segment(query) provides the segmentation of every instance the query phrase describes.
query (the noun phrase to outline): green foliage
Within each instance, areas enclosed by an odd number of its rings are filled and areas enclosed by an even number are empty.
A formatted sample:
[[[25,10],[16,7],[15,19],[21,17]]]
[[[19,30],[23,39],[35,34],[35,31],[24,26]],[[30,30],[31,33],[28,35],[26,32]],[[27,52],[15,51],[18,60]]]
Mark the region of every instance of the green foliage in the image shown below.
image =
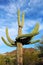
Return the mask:
[[[16,57],[15,59],[14,54],[13,56],[9,55],[0,55],[0,65],[16,65]]]
[[[40,52],[39,57],[43,57],[43,44],[38,44],[37,47]]]
[[[43,57],[39,58],[39,54],[40,54],[38,50],[36,50],[32,52],[28,51],[24,52],[23,57],[23,65],[43,65],[43,58],[41,58]],[[10,55],[0,55],[0,65],[17,65],[16,55],[12,54],[13,55],[8,54]]]
[[[23,57],[24,56],[23,62],[24,60],[24,64],[22,65],[35,65],[38,60],[40,60],[38,58],[38,54],[35,50],[34,52],[28,52],[24,53]]]

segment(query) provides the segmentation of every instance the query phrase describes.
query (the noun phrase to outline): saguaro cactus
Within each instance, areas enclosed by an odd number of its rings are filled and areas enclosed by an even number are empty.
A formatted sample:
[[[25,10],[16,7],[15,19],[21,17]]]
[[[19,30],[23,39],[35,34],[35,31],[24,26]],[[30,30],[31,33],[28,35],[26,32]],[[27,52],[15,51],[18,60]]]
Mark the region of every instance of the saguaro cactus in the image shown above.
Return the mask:
[[[17,64],[19,65],[23,65],[23,56],[22,58],[23,52],[22,43],[21,42],[17,42]],[[22,22],[20,22],[20,10],[18,10],[18,36],[21,36],[22,34],[22,30],[24,23],[24,12],[22,15]]]
[[[24,23],[24,13],[22,13],[22,22],[20,22],[20,10],[18,10],[18,35],[15,40],[14,42],[10,37],[8,32],[8,28],[6,28],[6,34],[7,40],[10,42],[8,42],[3,38],[5,37],[1,37],[4,43],[9,46],[11,47],[16,46],[17,48],[17,65],[23,65],[23,50],[22,46],[28,44],[32,43],[31,44],[38,42],[40,42],[40,40],[31,41],[34,36],[40,33],[39,32],[38,30],[39,28],[39,23],[36,23],[35,27],[31,33],[27,34],[22,34],[22,30]]]

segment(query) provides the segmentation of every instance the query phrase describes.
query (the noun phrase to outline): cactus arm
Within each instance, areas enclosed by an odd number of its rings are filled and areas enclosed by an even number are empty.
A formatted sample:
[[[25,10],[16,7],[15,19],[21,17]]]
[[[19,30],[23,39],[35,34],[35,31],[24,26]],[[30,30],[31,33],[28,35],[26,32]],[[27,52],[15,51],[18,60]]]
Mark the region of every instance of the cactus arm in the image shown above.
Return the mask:
[[[13,47],[13,45],[9,43],[2,37],[1,36],[2,41],[8,46]]]
[[[16,38],[16,39],[23,38],[31,37],[31,38],[40,33],[38,31],[37,33],[33,33],[27,34],[23,34],[17,37]]]
[[[18,38],[29,37],[33,37],[38,34],[39,34],[39,23],[36,23],[35,27],[31,33],[29,34],[24,34],[20,36],[17,37],[18,40]]]
[[[35,43],[40,42],[40,40],[36,40],[34,41],[30,41],[30,44],[34,44]]]
[[[8,40],[11,44],[14,44],[14,42],[10,37],[8,33],[8,28],[6,28],[6,36]]]
[[[23,28],[24,22],[24,11],[22,14],[22,21],[21,24]]]
[[[18,25],[20,25],[20,10],[18,10]]]
[[[34,28],[31,33],[35,34],[33,33],[39,33],[39,23],[37,22]],[[34,38],[34,37],[35,36],[31,37]]]
[[[37,33],[39,30],[39,23],[37,22],[33,30],[32,29],[32,33]]]

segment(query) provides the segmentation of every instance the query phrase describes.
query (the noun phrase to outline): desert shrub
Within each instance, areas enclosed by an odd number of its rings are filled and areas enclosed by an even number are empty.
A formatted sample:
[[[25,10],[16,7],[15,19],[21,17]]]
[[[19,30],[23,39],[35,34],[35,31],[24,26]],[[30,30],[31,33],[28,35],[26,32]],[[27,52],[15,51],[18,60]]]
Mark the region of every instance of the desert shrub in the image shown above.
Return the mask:
[[[26,51],[28,52],[24,52],[23,57],[23,65],[43,65],[43,57],[39,57],[40,54],[39,51],[33,51],[35,52]],[[16,56],[12,55],[0,55],[0,65],[17,65],[17,63]]]
[[[35,65],[38,60],[39,60],[38,57],[38,53],[34,51],[34,52],[31,53],[29,52],[24,53],[23,58],[23,65]]]

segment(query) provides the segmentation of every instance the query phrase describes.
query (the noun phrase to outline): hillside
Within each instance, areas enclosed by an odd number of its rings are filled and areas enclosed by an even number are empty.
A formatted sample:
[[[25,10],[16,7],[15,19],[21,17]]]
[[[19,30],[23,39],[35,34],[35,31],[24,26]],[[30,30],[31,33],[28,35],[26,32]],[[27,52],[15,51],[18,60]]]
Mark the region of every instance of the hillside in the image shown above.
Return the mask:
[[[30,51],[28,52],[34,52],[36,50],[33,48],[23,48],[23,53]],[[12,55],[16,54],[16,50],[11,51],[13,52],[7,52],[4,54],[8,55]]]
[[[41,57],[39,56],[43,54],[39,53],[39,51],[33,48],[23,48],[23,65],[43,65],[43,57]],[[13,52],[8,52],[2,55],[0,55],[0,65],[4,65],[2,64],[7,65],[5,64],[10,65],[17,65],[17,61],[16,50],[11,51]]]

